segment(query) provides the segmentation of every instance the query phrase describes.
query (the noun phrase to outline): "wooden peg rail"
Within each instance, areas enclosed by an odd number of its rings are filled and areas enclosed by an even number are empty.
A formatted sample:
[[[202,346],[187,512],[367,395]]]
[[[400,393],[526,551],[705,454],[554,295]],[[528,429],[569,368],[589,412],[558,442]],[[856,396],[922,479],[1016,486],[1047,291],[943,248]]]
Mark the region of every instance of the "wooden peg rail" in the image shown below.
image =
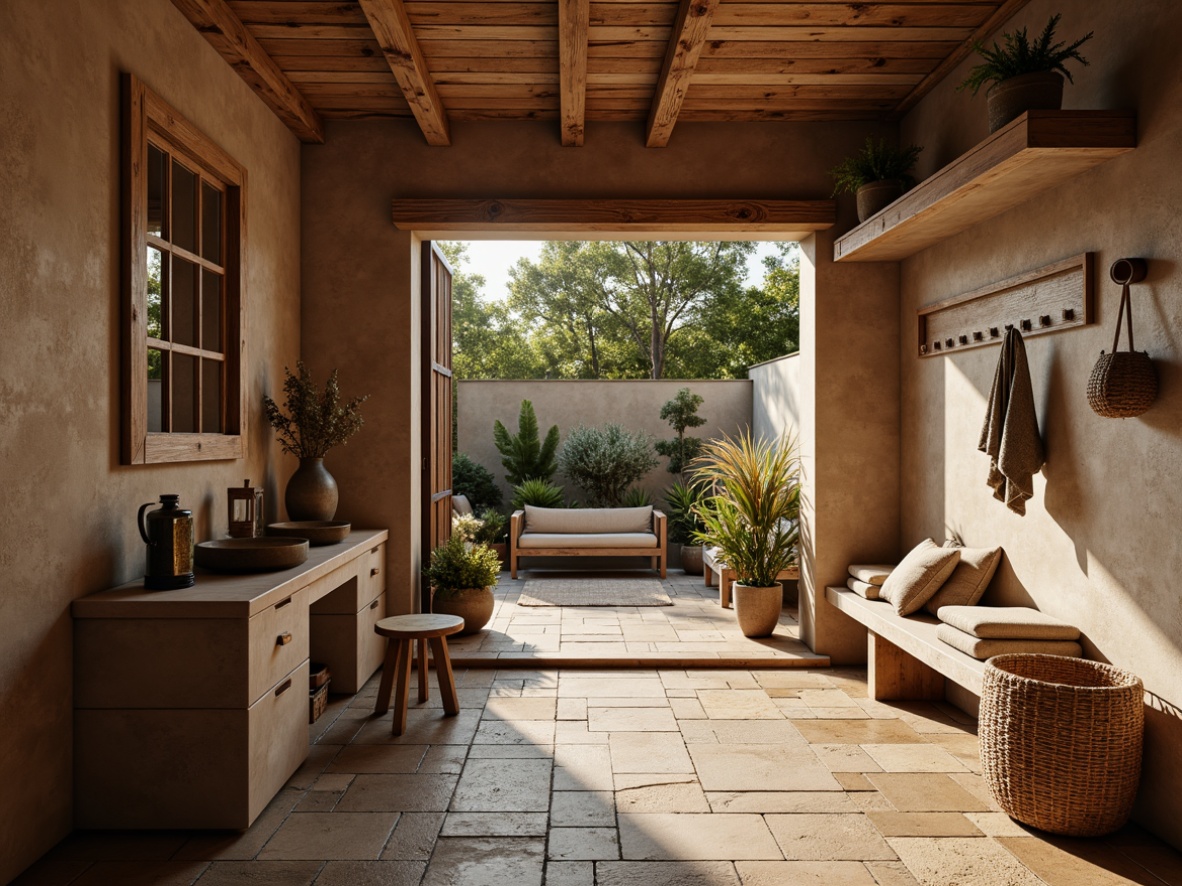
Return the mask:
[[[1094,253],[1084,253],[1008,279],[918,309],[918,356],[933,357],[1001,342],[1006,329],[1015,325],[1025,338],[1091,324],[1094,320],[1093,271]]]

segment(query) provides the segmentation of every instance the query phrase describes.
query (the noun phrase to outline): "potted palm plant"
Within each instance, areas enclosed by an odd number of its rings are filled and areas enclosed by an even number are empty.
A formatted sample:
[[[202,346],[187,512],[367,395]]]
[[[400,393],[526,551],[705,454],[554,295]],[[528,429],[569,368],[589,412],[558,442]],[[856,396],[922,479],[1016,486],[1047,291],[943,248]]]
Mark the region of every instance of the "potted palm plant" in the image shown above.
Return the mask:
[[[988,49],[979,41],[972,46],[984,61],[971,69],[968,77],[957,89],[970,89],[975,96],[982,86],[988,85],[987,94],[990,132],[995,132],[1028,110],[1043,109],[1057,110],[1062,106],[1063,78],[1074,82],[1064,63],[1072,59],[1086,66],[1088,62],[1079,52],[1079,47],[1094,35],[1091,31],[1072,43],[1054,42],[1054,32],[1062,15],[1054,14],[1038,38],[1030,42],[1026,28],[1003,34],[1004,47],[996,42]]]
[[[705,528],[698,511],[706,499],[705,490],[700,486],[677,481],[666,492],[666,500],[668,507],[668,538],[671,543],[680,545],[680,558],[683,570],[688,574],[701,575],[703,571],[703,560],[702,547],[697,537]]]
[[[863,222],[887,206],[915,184],[911,172],[923,148],[913,144],[901,149],[883,139],[868,138],[865,145],[860,151],[844,160],[829,172],[835,183],[833,197],[848,191],[856,196],[858,220]]]
[[[497,555],[488,545],[466,542],[461,535],[455,534],[444,544],[437,547],[431,552],[429,565],[424,569],[424,577],[432,588],[432,612],[459,616],[465,620],[461,634],[476,633],[486,625],[492,616],[494,605],[493,587],[497,584],[501,565]]]
[[[794,441],[789,437],[776,442],[754,441],[749,432],[734,439],[728,436],[707,443],[694,465],[697,471],[694,482],[711,492],[698,510],[705,528],[698,535],[699,541],[717,547],[721,556],[735,573],[734,604],[741,632],[748,637],[768,636],[775,630],[782,606],[783,589],[776,577],[796,560],[801,483],[800,461]]]

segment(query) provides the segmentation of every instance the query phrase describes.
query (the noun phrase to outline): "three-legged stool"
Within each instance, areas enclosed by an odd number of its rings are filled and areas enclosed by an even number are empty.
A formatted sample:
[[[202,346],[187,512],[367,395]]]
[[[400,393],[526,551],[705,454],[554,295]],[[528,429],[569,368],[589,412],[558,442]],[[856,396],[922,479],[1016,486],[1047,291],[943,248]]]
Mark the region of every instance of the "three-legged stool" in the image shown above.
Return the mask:
[[[445,636],[457,633],[464,628],[464,620],[457,616],[438,614],[414,614],[383,618],[374,627],[376,634],[389,638],[388,649],[375,706],[375,714],[384,715],[389,709],[392,692],[396,689],[393,735],[402,735],[406,726],[412,653],[417,641],[419,656],[419,703],[425,702],[428,698],[426,671],[427,665],[426,646],[430,642],[444,709],[446,716],[459,714],[459,704]]]

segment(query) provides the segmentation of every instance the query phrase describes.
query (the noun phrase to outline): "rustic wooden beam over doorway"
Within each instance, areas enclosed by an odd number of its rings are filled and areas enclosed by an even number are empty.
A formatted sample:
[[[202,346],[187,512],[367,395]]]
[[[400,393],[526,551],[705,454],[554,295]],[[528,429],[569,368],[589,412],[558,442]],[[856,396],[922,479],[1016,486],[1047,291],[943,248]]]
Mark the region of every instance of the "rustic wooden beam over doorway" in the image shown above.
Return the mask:
[[[561,141],[564,146],[583,146],[584,133],[589,44],[590,0],[559,0],[558,11],[559,28],[558,32],[559,52]]]
[[[707,36],[718,0],[681,0],[676,21],[673,27],[646,127],[646,147],[667,146]]]

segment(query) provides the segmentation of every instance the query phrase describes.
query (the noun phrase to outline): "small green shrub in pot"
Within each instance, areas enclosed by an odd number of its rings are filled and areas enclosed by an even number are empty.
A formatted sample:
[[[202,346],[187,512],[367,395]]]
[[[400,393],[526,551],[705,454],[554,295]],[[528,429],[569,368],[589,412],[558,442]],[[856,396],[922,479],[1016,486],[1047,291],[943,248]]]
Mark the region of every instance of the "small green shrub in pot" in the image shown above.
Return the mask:
[[[681,563],[683,569],[687,574],[700,575],[703,571],[702,548],[697,536],[706,528],[697,511],[704,503],[706,495],[704,489],[700,486],[676,481],[666,493],[668,521],[668,538],[670,543],[680,545]]]
[[[498,511],[491,509],[486,509],[481,511],[478,518],[481,525],[477,529],[472,541],[478,544],[494,545],[503,541],[508,521],[504,515]]]
[[[589,507],[619,507],[628,488],[641,479],[658,464],[650,437],[642,432],[628,432],[616,423],[592,428],[580,426],[571,431],[559,456],[559,468],[585,494]]]
[[[474,510],[500,507],[503,500],[502,492],[493,475],[488,469],[474,461],[467,454],[459,453],[453,457],[452,466],[453,477],[452,482],[452,493],[467,496]]]
[[[560,508],[565,506],[565,497],[563,489],[546,480],[538,478],[532,478],[524,481],[513,488],[512,510],[519,510],[526,506]]]
[[[923,148],[914,144],[901,148],[883,139],[867,138],[865,145],[859,152],[845,159],[830,171],[835,183],[833,196],[847,192],[856,194],[859,221],[864,221],[892,202],[915,184],[911,172]]]
[[[497,584],[501,565],[500,559],[492,548],[483,544],[473,544],[454,534],[448,541],[431,552],[429,565],[424,569],[424,578],[432,588],[432,612],[456,615],[464,619],[462,634],[475,633],[484,627],[491,617],[495,603],[492,588]]]

